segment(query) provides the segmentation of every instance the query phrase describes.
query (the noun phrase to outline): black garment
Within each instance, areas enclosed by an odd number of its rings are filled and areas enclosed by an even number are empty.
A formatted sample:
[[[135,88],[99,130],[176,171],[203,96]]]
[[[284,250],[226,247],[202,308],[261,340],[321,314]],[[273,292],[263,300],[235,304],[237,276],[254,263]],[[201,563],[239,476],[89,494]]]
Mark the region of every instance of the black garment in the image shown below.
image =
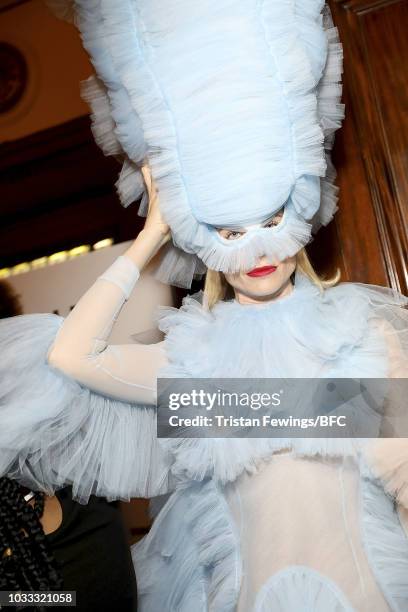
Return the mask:
[[[64,590],[72,590],[77,592],[77,608],[56,607],[51,610],[77,610],[83,612],[136,612],[137,605],[136,581],[129,547],[119,505],[115,503],[109,503],[104,499],[92,496],[87,505],[82,505],[72,500],[70,488],[64,488],[56,493],[62,508],[62,522],[59,528],[46,537],[61,567],[64,580]]]

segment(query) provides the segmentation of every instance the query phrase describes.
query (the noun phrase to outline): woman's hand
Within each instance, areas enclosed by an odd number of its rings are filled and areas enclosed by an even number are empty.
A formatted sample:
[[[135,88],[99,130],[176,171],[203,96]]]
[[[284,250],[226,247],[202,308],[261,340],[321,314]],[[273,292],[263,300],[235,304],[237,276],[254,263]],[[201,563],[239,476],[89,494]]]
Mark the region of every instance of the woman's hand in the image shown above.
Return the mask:
[[[143,166],[141,170],[146,186],[149,198],[148,212],[143,229],[139,234],[131,246],[124,254],[131,259],[141,271],[159,250],[165,244],[171,239],[171,234],[169,226],[165,222],[160,211],[158,193],[148,166]]]

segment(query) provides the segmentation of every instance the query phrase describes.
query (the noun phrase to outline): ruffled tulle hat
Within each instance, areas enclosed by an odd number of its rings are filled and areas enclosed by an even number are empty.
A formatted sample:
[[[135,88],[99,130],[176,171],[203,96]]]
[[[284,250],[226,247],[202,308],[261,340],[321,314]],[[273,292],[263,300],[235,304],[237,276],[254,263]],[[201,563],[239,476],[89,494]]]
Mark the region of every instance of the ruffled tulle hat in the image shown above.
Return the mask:
[[[327,6],[320,0],[114,0],[79,0],[69,5],[97,74],[84,82],[83,95],[92,107],[93,134],[106,155],[120,156],[124,161],[116,187],[124,207],[142,198],[139,214],[147,214],[147,204],[140,167],[148,162],[159,190],[161,211],[172,232],[173,244],[169,244],[155,275],[163,281],[189,288],[194,275],[203,273],[208,268],[229,272],[252,268],[261,254],[282,260],[306,245],[319,227],[328,223],[336,210],[335,174],[328,155],[344,113],[341,97],[342,49]],[[227,240],[216,231],[220,228],[249,228],[238,240]],[[275,227],[262,227],[263,222],[283,208],[283,217]],[[68,3],[53,0],[52,4],[68,13]]]

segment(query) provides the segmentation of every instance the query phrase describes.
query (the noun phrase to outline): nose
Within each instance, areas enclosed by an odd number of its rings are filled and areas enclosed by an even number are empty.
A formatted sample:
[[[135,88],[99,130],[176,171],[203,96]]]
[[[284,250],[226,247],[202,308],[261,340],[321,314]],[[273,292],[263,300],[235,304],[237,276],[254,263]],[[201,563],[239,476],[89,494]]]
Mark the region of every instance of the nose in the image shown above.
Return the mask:
[[[265,255],[263,255],[257,259],[256,267],[259,267],[269,265],[276,265],[276,262],[272,261],[273,260],[269,258]]]

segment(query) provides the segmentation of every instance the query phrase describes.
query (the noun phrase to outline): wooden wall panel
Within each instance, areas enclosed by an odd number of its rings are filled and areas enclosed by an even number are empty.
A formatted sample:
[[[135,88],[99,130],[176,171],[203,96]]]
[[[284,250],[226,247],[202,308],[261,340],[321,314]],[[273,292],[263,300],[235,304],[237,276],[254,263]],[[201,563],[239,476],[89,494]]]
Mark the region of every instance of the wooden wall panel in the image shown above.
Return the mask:
[[[114,186],[120,167],[116,160],[105,157],[94,142],[88,117],[84,117],[65,124],[10,143],[0,146],[0,267],[11,265],[82,244],[91,244],[105,237],[113,237],[116,243],[135,237],[145,221],[137,215],[137,203],[126,210],[121,206]]]
[[[347,278],[364,282],[386,284],[407,293],[408,279],[408,68],[408,1],[401,0],[330,0],[335,22],[339,29],[345,56],[345,98],[347,118],[343,129],[337,139],[335,155],[341,189],[340,210],[337,214],[336,229],[339,253],[337,263],[343,267]],[[318,252],[316,257],[321,258],[323,254]]]

